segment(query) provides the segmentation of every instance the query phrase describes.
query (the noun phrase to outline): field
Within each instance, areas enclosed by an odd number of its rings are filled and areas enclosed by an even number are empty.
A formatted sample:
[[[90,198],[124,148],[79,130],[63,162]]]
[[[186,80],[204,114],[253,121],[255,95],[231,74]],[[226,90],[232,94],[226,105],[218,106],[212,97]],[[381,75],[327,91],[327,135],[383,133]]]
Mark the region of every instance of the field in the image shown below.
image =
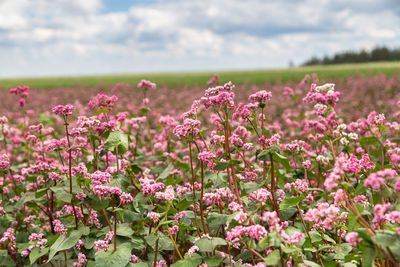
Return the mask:
[[[205,72],[189,73],[171,73],[149,74],[104,75],[92,76],[34,78],[0,79],[0,89],[8,89],[13,88],[19,85],[28,85],[33,89],[65,88],[112,87],[118,83],[124,83],[134,85],[138,83],[141,79],[145,79],[153,81],[160,87],[179,87],[186,85],[191,87],[196,86],[204,87],[209,79],[215,72]],[[286,69],[257,70],[243,71],[217,71],[220,77],[221,82],[235,81],[235,84],[240,85],[245,83],[250,84],[263,85],[266,81],[274,84],[280,82],[297,81],[301,80],[306,74],[317,73],[320,78],[324,80],[333,79],[343,79],[356,74],[370,75],[381,74],[389,75],[396,74],[400,74],[400,62],[388,62],[386,63],[354,64],[349,64],[325,66],[302,67]]]
[[[240,72],[219,72],[219,79],[210,80],[214,73],[157,74],[1,80],[0,135],[0,178],[1,194],[0,217],[0,266],[97,266],[101,267],[224,266],[249,266],[396,267],[400,261],[400,63],[372,64]]]

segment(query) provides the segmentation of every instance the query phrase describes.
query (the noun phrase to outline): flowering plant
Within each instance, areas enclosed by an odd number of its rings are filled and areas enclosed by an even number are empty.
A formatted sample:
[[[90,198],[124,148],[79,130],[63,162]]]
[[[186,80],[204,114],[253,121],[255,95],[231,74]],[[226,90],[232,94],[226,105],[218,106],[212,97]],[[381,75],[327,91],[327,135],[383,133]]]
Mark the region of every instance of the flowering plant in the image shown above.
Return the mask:
[[[308,84],[308,77],[295,89],[285,87],[280,96],[265,90],[258,90],[245,101],[237,103],[234,84],[228,83],[207,89],[182,116],[162,115],[150,109],[151,103],[146,94],[157,87],[154,83],[143,80],[137,85],[144,90],[142,105],[121,111],[118,107],[119,98],[101,93],[85,107],[58,105],[52,109],[53,114],[38,116],[24,112],[22,121],[11,116],[0,118],[1,141],[0,164],[1,203],[0,208],[0,266],[48,265],[54,266],[218,266],[396,266],[400,260],[400,171],[399,124],[374,111],[366,117],[351,121],[337,111],[342,95],[331,83],[318,86],[312,82],[309,92],[303,92]],[[270,118],[271,102],[274,97],[284,99],[291,104],[275,119]],[[28,98],[25,87],[9,92]]]

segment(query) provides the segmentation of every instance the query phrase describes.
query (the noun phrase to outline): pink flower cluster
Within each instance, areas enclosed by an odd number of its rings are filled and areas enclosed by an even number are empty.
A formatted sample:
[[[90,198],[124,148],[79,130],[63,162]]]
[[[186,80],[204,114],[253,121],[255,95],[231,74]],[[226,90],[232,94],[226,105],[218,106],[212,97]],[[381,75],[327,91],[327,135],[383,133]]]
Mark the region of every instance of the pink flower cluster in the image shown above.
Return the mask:
[[[328,104],[334,108],[336,104],[339,100],[340,92],[334,91],[334,86],[336,85],[330,83],[319,86],[313,83],[310,90],[307,94],[306,97],[303,98],[303,102],[308,103],[322,104],[324,105]]]
[[[346,242],[350,244],[354,247],[356,247],[358,242],[359,243],[362,242],[362,238],[360,238],[358,237],[358,233],[356,232],[350,232],[346,234],[345,238]]]
[[[5,170],[10,168],[10,164],[9,159],[7,155],[8,154],[2,154],[0,157],[0,170]]]
[[[345,218],[347,215],[345,212],[341,213],[339,208],[335,206],[325,202],[323,203],[318,203],[317,208],[313,208],[308,210],[305,214],[304,216],[305,220],[310,221],[308,222],[314,222],[313,229],[319,228],[323,229],[332,230],[333,226],[338,224],[338,220],[339,216],[341,216]]]
[[[108,199],[114,194],[120,196],[122,193],[121,189],[118,187],[110,187],[102,185],[97,185],[93,187],[93,193],[100,198],[107,199]]]
[[[78,262],[74,262],[73,265],[73,267],[81,267],[85,266],[86,262],[87,264],[87,259],[85,255],[86,254],[80,253],[78,255]]]
[[[122,205],[127,204],[133,201],[133,198],[131,194],[129,193],[127,193],[123,192],[120,196],[120,201]]]
[[[53,108],[52,111],[57,115],[69,116],[72,115],[72,111],[76,108],[72,105],[69,104],[64,106],[62,105],[58,105]]]
[[[26,100],[29,96],[29,94],[28,92],[30,88],[27,86],[19,86],[15,88],[9,90],[9,93],[12,94],[19,95],[20,97],[19,102],[19,106],[21,107],[25,106],[26,102]]]
[[[139,179],[139,181],[142,187],[142,193],[144,196],[153,195],[158,191],[162,190],[165,186],[164,183],[158,182],[160,183],[156,183],[155,180],[148,177],[143,177]]]
[[[138,88],[150,88],[154,89],[156,88],[156,84],[151,82],[147,80],[141,80],[137,85]]]
[[[392,169],[386,169],[370,174],[364,182],[364,186],[366,187],[369,186],[374,190],[379,190],[384,183],[385,183],[385,179],[390,178],[392,178],[398,175],[396,171]]]
[[[107,233],[104,239],[105,240],[98,240],[94,242],[94,246],[97,252],[98,251],[102,250],[107,251],[109,249],[109,245],[111,242],[115,232],[111,231]]]
[[[112,177],[110,173],[106,172],[103,172],[98,170],[93,173],[94,174],[89,174],[89,178],[91,181],[92,185],[96,186],[97,185],[102,185],[110,183]]]
[[[180,138],[188,138],[189,136],[194,137],[196,137],[199,133],[199,131],[200,121],[191,119],[190,118],[186,118],[183,123],[182,125],[177,125],[174,130],[174,134]]]
[[[250,95],[248,99],[249,99],[250,102],[260,104],[266,104],[266,102],[272,99],[272,93],[268,91],[262,90],[260,91],[259,91],[254,94]]]
[[[268,234],[267,230],[262,225],[256,224],[254,225],[248,226],[244,226],[240,225],[233,228],[228,232],[227,231],[226,239],[227,241],[232,243],[233,247],[238,248],[239,248],[240,244],[239,242],[241,238],[248,237],[258,241],[264,237]]]
[[[168,201],[173,201],[175,197],[175,192],[173,186],[169,185],[165,190],[164,192],[156,192],[155,197],[158,199],[160,199]]]
[[[97,94],[96,99],[94,100],[89,101],[88,106],[93,109],[97,108],[100,109],[108,109],[108,111],[111,111],[115,104],[118,99],[118,97],[114,95],[112,96],[108,96],[102,93],[98,93],[100,94]]]
[[[65,235],[67,234],[66,229],[62,223],[61,221],[56,219],[57,220],[53,220],[53,224],[54,230],[55,232],[60,234]]]
[[[218,74],[214,74],[214,75],[207,83],[208,86],[211,86],[217,83],[219,78],[219,75]]]

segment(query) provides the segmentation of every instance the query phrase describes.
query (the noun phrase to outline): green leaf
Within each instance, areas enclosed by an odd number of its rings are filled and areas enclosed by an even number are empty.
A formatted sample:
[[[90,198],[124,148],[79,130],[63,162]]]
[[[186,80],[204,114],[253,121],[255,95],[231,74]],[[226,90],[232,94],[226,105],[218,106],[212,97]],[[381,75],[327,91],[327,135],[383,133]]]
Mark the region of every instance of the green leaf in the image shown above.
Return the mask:
[[[117,250],[115,252],[110,248],[106,253],[102,250],[96,252],[95,257],[95,263],[96,261],[98,267],[123,267],[127,265],[129,263],[131,255],[131,248],[129,243],[124,243],[117,246]]]
[[[20,209],[22,208],[25,203],[31,201],[35,199],[35,193],[33,192],[29,192],[25,193],[15,205],[15,208],[19,210]]]
[[[274,152],[273,154],[273,158],[276,162],[280,163],[284,166],[286,170],[290,170],[291,168],[289,163],[289,159],[282,155],[277,152]]]
[[[296,197],[294,198],[286,198],[279,204],[279,208],[282,210],[286,210],[288,208],[292,206],[295,206],[302,201],[306,197]]]
[[[65,202],[70,203],[72,199],[72,197],[70,193],[66,191],[64,187],[51,187],[50,190],[54,192],[56,196],[56,199]]]
[[[321,267],[321,265],[311,261],[305,260],[302,262],[304,263],[308,266],[313,267]]]
[[[280,255],[279,250],[276,250],[272,251],[265,259],[264,257],[264,262],[268,265],[277,265],[279,263],[280,259]]]
[[[118,153],[121,155],[128,151],[129,147],[128,135],[124,134],[118,130],[111,132],[110,133],[108,137],[104,146],[107,149],[111,151],[115,151],[117,147],[118,149]]]
[[[186,255],[184,259],[185,260],[181,260],[171,265],[171,267],[188,267],[199,266],[202,262],[202,258],[199,254],[195,253],[191,256],[193,257],[190,257]]]
[[[38,198],[39,198],[46,194],[49,188],[42,188],[44,189],[37,190],[35,193],[35,197]]]
[[[174,170],[174,166],[171,164],[169,164],[160,174],[158,177],[158,179],[162,179],[162,180],[168,177],[170,173]]]
[[[228,163],[226,162],[218,162],[214,167],[213,169],[217,171],[221,171],[225,170],[228,166]]]
[[[280,150],[278,146],[277,145],[273,145],[267,148],[268,149],[263,150],[257,155],[257,159],[264,161],[270,160],[270,154],[272,154],[274,152],[279,152]]]
[[[377,252],[374,248],[370,247],[364,247],[363,251],[362,262],[362,267],[373,267],[374,265],[374,261],[376,257],[377,253]]]
[[[50,252],[48,262],[52,259],[57,252],[60,251],[66,250],[72,248],[80,238],[85,230],[76,230],[72,232],[71,233],[69,237],[62,235],[59,236],[59,237],[56,241],[50,248]]]
[[[318,242],[322,240],[321,235],[321,234],[316,231],[310,231],[309,234],[311,238],[311,242],[314,243]]]
[[[128,224],[118,224],[117,227],[117,236],[122,236],[129,237],[133,235],[133,231],[129,226]]]
[[[246,182],[248,183],[244,183],[244,189],[246,192],[248,194],[259,189],[264,185],[260,183],[250,182]]]
[[[30,263],[32,266],[36,261],[36,260],[43,256],[47,254],[49,250],[49,248],[47,247],[41,250],[40,248],[36,247],[32,249],[29,255]]]
[[[211,239],[204,237],[195,242],[195,245],[198,246],[200,251],[203,252],[212,252],[217,246],[222,245],[226,245],[227,243],[224,239],[216,237]]]

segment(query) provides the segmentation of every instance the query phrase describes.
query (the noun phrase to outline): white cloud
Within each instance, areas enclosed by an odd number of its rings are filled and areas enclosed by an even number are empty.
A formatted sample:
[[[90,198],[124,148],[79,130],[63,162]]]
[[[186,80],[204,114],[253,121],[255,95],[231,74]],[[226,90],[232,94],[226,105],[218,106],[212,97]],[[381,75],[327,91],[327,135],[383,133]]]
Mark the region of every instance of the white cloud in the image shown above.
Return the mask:
[[[399,12],[400,5],[394,0],[377,1],[369,0],[309,0],[295,1],[231,0],[161,1],[150,4],[132,6],[125,11],[110,13],[101,0],[0,0],[0,57],[8,64],[2,64],[0,75],[28,76],[33,75],[147,71],[192,70],[244,68],[283,67],[292,59],[298,64],[313,55],[322,55],[348,49],[370,48],[376,45],[386,44],[391,45],[400,44],[400,28],[392,25],[400,25]]]

